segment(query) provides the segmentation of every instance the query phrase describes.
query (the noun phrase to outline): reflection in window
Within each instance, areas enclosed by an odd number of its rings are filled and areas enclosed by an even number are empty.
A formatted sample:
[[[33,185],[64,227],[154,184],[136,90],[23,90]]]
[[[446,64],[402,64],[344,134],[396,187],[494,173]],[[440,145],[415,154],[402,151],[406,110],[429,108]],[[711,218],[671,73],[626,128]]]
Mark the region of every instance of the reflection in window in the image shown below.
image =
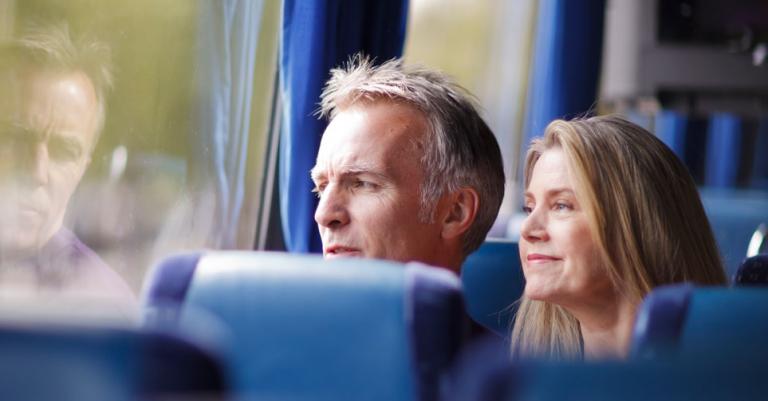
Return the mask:
[[[126,315],[132,312],[146,271],[157,258],[182,249],[219,248],[251,248],[254,240],[273,86],[280,2],[157,2],[150,0],[123,2],[0,0],[0,21],[7,22],[0,31],[0,82],[4,95],[0,104],[0,296],[17,293],[27,296],[98,296]]]

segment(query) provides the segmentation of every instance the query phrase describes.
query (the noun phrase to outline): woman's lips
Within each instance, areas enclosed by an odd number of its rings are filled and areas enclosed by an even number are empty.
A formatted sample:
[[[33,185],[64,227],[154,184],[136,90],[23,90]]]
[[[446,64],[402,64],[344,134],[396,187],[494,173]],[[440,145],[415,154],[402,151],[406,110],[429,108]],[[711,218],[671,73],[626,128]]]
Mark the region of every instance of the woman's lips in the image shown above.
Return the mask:
[[[526,260],[530,263],[544,263],[556,261],[561,260],[561,259],[553,256],[533,253],[534,254],[528,254],[526,258]]]

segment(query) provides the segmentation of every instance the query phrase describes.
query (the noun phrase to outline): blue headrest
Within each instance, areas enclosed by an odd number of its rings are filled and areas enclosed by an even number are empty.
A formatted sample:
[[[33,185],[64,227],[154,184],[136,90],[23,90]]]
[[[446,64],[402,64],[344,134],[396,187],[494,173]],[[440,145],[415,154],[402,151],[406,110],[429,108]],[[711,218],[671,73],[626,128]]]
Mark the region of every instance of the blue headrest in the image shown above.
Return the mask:
[[[701,189],[701,198],[718,244],[719,250],[725,262],[725,267],[728,278],[732,278],[746,254],[750,240],[756,228],[762,223],[768,222],[768,194],[764,191],[750,190],[710,189]]]
[[[663,286],[656,288],[646,296],[637,313],[630,352],[631,356],[638,358],[653,358],[670,354],[675,350],[685,321],[690,295],[694,288],[692,284],[680,284],[682,285]]]
[[[325,261],[315,256],[262,252],[230,252],[209,252],[198,258],[192,277],[182,298],[181,321],[192,315],[195,309],[201,309],[219,319],[230,331],[232,343],[230,361],[235,390],[247,396],[270,398],[310,399],[427,400],[436,399],[439,375],[450,363],[459,345],[463,318],[460,283],[457,277],[448,271],[416,264],[403,265],[389,262],[359,259]],[[148,305],[164,303],[156,296],[169,293],[160,289],[163,283],[153,282],[148,293]],[[186,271],[193,258],[176,257],[168,263],[161,263],[157,269],[164,269],[180,261]],[[155,278],[170,277],[156,271]]]
[[[43,399],[70,400],[123,400],[171,398],[217,397],[225,395],[226,387],[218,359],[212,354],[182,339],[165,334],[119,329],[84,327],[39,326],[3,324],[0,328],[0,368],[0,392],[4,399],[24,400]]]
[[[508,356],[509,350],[505,344],[493,343],[483,343],[469,348],[462,354],[453,370],[450,383],[445,385],[451,389],[445,399],[449,401],[586,400],[724,400],[728,399],[749,400],[765,400],[764,373],[768,365],[768,360],[754,361],[733,360],[713,363],[706,358],[697,358],[657,361],[623,361],[578,363],[574,362],[510,361]]]
[[[735,288],[709,287],[695,288],[689,285],[677,285],[655,289],[646,299],[640,307],[633,340],[633,354],[640,357],[670,354],[680,356],[702,356],[732,358],[768,358],[768,347],[765,342],[768,335],[768,289],[758,288]]]
[[[760,285],[758,286],[768,285],[768,254],[760,254],[745,259],[741,264],[734,278],[734,285],[740,286],[749,285]]]
[[[500,240],[489,240],[467,258],[462,268],[461,276],[467,310],[471,317],[477,322],[505,338],[509,336],[512,318],[516,309],[516,302],[522,296],[525,284],[520,262],[518,246],[515,242]]]

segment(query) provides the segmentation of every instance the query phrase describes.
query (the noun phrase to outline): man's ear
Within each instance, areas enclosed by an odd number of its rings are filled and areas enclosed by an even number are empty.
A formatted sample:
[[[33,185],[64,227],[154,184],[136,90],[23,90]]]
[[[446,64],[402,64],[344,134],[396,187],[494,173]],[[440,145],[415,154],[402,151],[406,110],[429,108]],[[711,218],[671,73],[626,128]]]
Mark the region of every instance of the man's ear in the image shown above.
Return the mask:
[[[447,211],[443,214],[442,225],[442,237],[448,239],[452,239],[460,236],[467,232],[473,223],[476,217],[479,205],[479,196],[476,190],[470,187],[464,187],[448,195],[444,201],[446,201],[446,207]]]

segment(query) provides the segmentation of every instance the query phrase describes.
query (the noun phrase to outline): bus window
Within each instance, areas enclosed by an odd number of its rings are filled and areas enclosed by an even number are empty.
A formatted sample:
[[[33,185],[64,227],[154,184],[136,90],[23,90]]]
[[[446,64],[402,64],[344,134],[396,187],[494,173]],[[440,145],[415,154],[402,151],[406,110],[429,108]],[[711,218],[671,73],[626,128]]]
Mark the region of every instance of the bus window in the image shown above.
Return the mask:
[[[516,181],[526,92],[528,71],[535,20],[536,2],[532,0],[509,2],[480,2],[469,0],[438,1],[434,0],[413,0],[410,4],[410,16],[404,56],[408,62],[417,63],[440,69],[449,74],[478,98],[484,118],[496,135],[503,156],[507,181],[505,196],[497,221],[488,236],[493,237],[506,237],[507,223],[517,210],[517,201]]]
[[[0,102],[0,228],[0,287],[35,298],[92,296],[123,299],[133,312],[146,271],[157,258],[185,249],[218,248],[252,249],[255,240],[274,87],[280,2],[160,2],[145,0],[126,2],[0,0],[0,45],[0,84],[7,95]]]

